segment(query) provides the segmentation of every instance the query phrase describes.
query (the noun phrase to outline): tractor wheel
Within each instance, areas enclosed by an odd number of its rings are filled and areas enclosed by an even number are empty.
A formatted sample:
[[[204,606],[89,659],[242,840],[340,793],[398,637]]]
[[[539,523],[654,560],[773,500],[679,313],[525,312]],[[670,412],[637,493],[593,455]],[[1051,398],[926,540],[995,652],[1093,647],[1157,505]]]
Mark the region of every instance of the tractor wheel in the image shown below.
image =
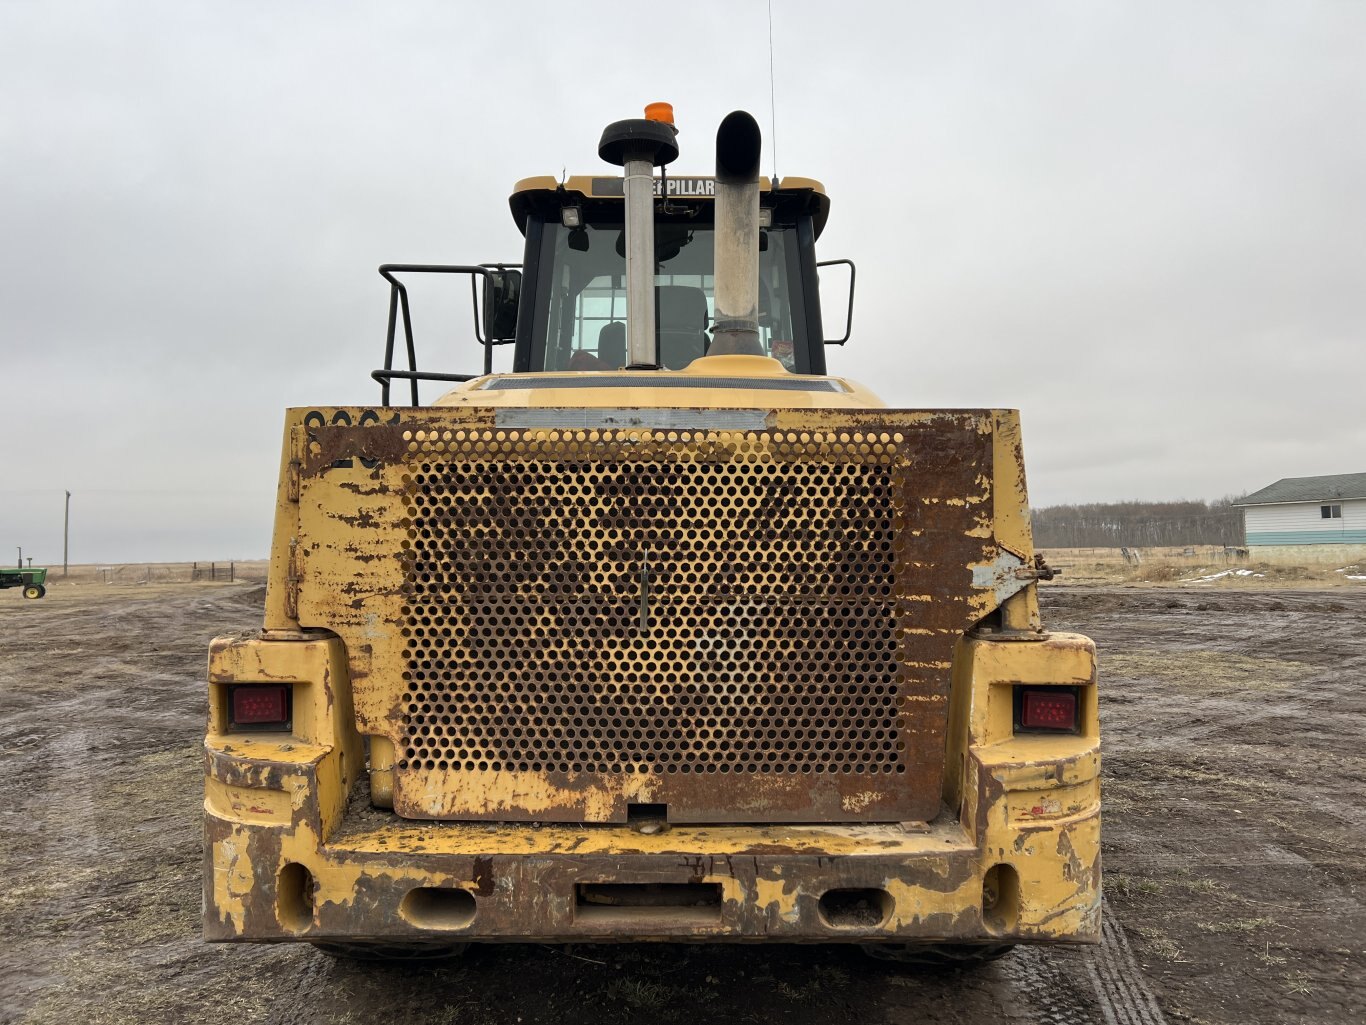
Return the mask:
[[[45,595],[45,588],[40,585],[29,584],[24,586],[23,591],[24,598],[29,599],[39,599]]]
[[[333,958],[358,961],[383,962],[437,961],[453,959],[466,953],[469,943],[439,945],[435,944],[342,942],[314,942],[313,946],[321,952]]]
[[[930,968],[949,969],[972,969],[1000,958],[1013,949],[1013,944],[981,945],[963,944],[868,944],[862,946],[863,951],[874,958]]]

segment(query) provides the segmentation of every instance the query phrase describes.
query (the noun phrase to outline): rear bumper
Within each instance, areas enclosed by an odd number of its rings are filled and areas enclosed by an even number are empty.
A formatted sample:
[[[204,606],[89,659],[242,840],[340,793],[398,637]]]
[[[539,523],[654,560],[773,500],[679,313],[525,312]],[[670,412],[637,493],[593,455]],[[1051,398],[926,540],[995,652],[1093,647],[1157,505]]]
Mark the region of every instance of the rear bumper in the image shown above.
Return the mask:
[[[1060,637],[1037,645],[967,642],[958,663],[973,699],[954,711],[955,732],[968,742],[950,747],[948,766],[960,806],[923,825],[683,825],[649,836],[624,825],[414,822],[370,807],[359,738],[349,726],[344,654],[337,640],[216,642],[210,665],[214,687],[250,679],[287,680],[295,690],[293,734],[225,735],[216,711],[206,741],[205,937],[212,941],[388,941],[408,944],[482,941],[935,942],[1096,942],[1100,929],[1099,744],[1091,696],[1083,736],[1012,736],[1009,726],[1010,687],[1021,681],[1093,682],[1090,642]]]
[[[1032,821],[990,830],[989,843],[978,844],[960,822],[947,818],[925,826],[686,826],[650,837],[623,827],[408,823],[358,802],[325,842],[310,811],[316,764],[288,774],[257,773],[255,779],[278,783],[276,798],[214,778],[229,766],[211,752],[206,831],[206,938],[210,940],[575,941],[626,940],[832,942],[1093,942],[1099,931],[1099,810],[1094,803],[1051,818],[1030,790],[1003,790],[997,804],[1033,811]],[[602,904],[599,885],[615,894]]]

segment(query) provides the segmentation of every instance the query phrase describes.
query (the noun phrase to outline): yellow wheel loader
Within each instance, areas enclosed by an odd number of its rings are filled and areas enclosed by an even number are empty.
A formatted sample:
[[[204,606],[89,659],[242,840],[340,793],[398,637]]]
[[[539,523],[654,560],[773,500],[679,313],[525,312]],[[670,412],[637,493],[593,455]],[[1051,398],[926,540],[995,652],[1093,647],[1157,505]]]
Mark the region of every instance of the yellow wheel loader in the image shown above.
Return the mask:
[[[1092,642],[1042,628],[1019,424],[1012,409],[890,409],[868,388],[828,372],[816,249],[830,206],[818,181],[761,178],[759,127],[741,111],[721,123],[713,176],[676,177],[677,137],[668,105],[653,105],[645,118],[612,123],[601,137],[602,174],[520,181],[510,203],[526,246],[520,265],[385,265],[390,317],[377,406],[295,408],[286,413],[264,628],[212,642],[205,761],[205,936],[212,941],[307,941],[332,950],[406,956],[450,951],[470,942],[849,942],[894,959],[983,960],[1021,943],[1092,943],[1099,937],[1100,885],[1097,688]],[[485,374],[419,370],[408,284],[423,274],[469,279]],[[492,373],[492,348],[513,345],[512,373]],[[420,384],[450,388],[423,404]]]

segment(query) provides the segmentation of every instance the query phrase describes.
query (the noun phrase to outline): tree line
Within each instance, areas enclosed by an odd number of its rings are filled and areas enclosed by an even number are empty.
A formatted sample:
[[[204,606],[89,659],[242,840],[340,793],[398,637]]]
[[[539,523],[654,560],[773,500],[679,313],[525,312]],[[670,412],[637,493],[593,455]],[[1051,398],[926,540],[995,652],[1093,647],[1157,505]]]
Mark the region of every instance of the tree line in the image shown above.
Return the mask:
[[[1035,548],[1064,547],[1157,547],[1199,545],[1242,546],[1244,537],[1242,510],[1232,507],[1243,496],[1228,496],[1213,501],[1125,502],[1051,506],[1031,510]]]

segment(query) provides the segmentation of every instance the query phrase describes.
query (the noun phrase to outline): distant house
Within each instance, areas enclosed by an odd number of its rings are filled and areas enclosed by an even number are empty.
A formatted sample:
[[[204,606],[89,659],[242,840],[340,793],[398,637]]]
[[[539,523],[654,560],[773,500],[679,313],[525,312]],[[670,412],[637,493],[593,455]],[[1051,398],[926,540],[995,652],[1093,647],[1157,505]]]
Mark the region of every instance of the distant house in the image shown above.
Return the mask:
[[[1281,479],[1233,504],[1244,509],[1245,538],[1248,546],[1318,545],[1325,544],[1366,544],[1366,472],[1337,475]]]

